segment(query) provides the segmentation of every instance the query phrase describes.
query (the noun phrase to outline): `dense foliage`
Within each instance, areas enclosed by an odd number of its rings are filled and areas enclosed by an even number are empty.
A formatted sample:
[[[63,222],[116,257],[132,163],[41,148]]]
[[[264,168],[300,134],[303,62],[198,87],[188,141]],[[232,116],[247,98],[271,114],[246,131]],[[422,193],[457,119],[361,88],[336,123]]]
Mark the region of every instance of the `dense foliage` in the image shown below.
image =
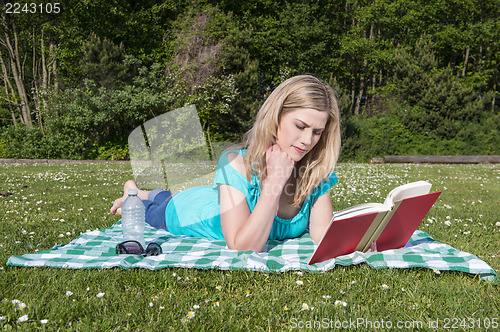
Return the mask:
[[[206,138],[212,141],[237,141],[249,127],[261,103],[273,88],[288,77],[303,73],[316,75],[332,85],[339,96],[343,121],[343,160],[362,160],[387,154],[500,154],[500,116],[498,110],[498,64],[500,60],[500,0],[425,1],[419,0],[339,1],[209,0],[181,1],[177,0],[111,1],[69,0],[62,3],[60,13],[6,13],[3,5],[2,22],[5,33],[0,36],[0,61],[3,87],[0,91],[0,157],[35,158],[84,158],[123,159],[128,157],[127,138],[131,131],[145,121],[165,112],[189,104],[196,105]]]

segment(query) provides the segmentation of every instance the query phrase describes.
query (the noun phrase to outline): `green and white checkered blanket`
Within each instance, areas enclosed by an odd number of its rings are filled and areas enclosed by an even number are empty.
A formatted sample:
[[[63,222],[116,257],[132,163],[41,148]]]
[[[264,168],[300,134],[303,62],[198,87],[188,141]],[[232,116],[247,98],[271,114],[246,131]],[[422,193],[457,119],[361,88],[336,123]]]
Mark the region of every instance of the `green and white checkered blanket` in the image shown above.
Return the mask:
[[[57,246],[50,250],[21,256],[11,256],[6,265],[28,267],[91,268],[109,268],[113,267],[159,269],[170,267],[231,270],[241,269],[268,272],[281,272],[292,270],[325,271],[333,268],[337,265],[345,266],[354,264],[365,263],[375,268],[402,268],[423,267],[443,271],[447,270],[460,271],[480,276],[483,280],[497,281],[497,275],[491,267],[474,255],[455,249],[448,245],[437,242],[425,232],[416,231],[405,248],[375,253],[363,253],[357,252],[313,265],[307,265],[316,247],[308,233],[299,238],[282,241],[269,241],[263,253],[251,251],[238,252],[227,248],[224,241],[180,236],[174,236],[166,231],[147,227],[145,231],[146,242],[160,242],[164,254],[157,256],[143,257],[139,255],[115,255],[115,246],[122,241],[121,223],[117,222],[112,227],[101,230],[88,231],[68,244]]]

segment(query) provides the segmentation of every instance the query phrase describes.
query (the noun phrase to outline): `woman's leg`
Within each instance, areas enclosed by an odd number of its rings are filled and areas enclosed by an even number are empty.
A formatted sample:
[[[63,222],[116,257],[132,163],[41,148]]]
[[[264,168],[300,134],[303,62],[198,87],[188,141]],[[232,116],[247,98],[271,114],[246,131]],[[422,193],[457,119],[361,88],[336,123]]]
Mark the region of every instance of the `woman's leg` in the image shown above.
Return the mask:
[[[128,196],[128,189],[138,189],[138,196],[143,202],[145,206],[145,219],[147,223],[156,228],[166,229],[165,212],[166,207],[172,196],[171,192],[163,190],[156,190],[150,191],[140,190],[134,180],[128,180],[124,186],[124,195],[120,198],[115,200],[110,211],[113,214],[121,214],[121,207]]]
[[[151,191],[147,200],[143,200],[145,207],[145,221],[150,225],[155,228],[160,229],[167,229],[166,225],[166,221],[165,214],[166,208],[172,196],[170,191],[156,189],[156,190]]]
[[[134,180],[128,180],[124,185],[124,195],[114,201],[110,211],[111,214],[121,214],[121,207],[123,204],[128,195],[127,193],[129,189],[137,189],[138,191],[138,197],[142,200],[147,200],[149,195],[150,191],[140,190],[136,184]]]

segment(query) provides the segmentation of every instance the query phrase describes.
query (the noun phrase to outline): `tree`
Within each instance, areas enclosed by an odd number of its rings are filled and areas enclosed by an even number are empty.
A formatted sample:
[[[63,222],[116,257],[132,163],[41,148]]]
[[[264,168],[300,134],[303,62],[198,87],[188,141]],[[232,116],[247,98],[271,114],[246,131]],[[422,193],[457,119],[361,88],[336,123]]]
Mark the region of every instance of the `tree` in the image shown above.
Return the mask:
[[[483,107],[481,98],[475,98],[472,87],[466,85],[464,80],[454,75],[451,66],[442,69],[438,69],[438,62],[432,50],[432,42],[423,39],[417,43],[413,55],[405,50],[401,50],[396,57],[396,69],[391,92],[396,98],[403,100],[407,109],[402,115],[402,123],[414,133],[434,133],[439,137],[451,139],[457,136],[463,126],[472,123],[478,123],[482,117]]]
[[[24,80],[25,62],[21,60],[19,40],[19,36],[14,17],[5,13],[2,17],[2,24],[4,32],[4,36],[0,38],[0,44],[3,50],[0,54],[5,91],[5,99],[8,103],[11,110],[13,120],[15,124],[16,115],[14,109],[15,108],[19,110],[21,122],[29,128],[33,127],[31,113],[30,104]],[[14,80],[15,92],[10,81],[10,76]]]
[[[123,44],[116,45],[111,41],[106,38],[101,38],[93,33],[87,41],[83,43],[83,56],[81,62],[81,68],[83,77],[91,80],[101,87],[108,90],[120,85],[127,78],[128,72],[128,67],[124,63],[125,52]]]

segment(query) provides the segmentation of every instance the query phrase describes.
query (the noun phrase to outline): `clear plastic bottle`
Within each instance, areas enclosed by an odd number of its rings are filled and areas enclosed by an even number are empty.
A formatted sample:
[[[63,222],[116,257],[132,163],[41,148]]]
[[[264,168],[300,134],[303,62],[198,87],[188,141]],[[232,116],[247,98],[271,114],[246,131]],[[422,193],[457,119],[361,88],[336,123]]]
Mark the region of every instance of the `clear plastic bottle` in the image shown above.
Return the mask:
[[[123,204],[121,208],[122,219],[122,224],[123,240],[135,240],[139,242],[145,248],[144,232],[145,224],[145,210],[144,205],[140,198],[137,195],[139,190],[135,189],[129,189],[127,193],[128,196]]]

